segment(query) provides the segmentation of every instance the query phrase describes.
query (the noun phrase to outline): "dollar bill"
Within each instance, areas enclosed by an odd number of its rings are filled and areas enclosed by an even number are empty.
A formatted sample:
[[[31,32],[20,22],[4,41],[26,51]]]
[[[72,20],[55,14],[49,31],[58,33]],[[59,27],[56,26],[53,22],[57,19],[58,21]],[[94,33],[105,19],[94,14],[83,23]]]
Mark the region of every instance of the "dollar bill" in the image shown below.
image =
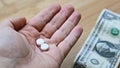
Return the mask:
[[[120,63],[120,15],[106,9],[104,9],[101,13],[97,21],[95,26],[91,32],[88,38],[84,44],[80,51],[76,57],[75,61],[74,62],[73,68],[118,68],[118,67]]]

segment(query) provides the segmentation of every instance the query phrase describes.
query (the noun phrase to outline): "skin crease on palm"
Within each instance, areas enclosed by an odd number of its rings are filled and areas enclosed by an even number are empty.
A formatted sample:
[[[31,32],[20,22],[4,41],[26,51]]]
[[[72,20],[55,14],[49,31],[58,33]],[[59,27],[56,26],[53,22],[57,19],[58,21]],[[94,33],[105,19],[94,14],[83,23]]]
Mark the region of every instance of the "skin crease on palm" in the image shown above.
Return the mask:
[[[64,5],[66,6],[62,7],[58,4],[55,4],[51,6],[42,11],[28,21],[23,17],[21,17],[11,18],[1,22],[0,25],[0,67],[3,68],[60,68],[60,66],[66,56],[74,44],[75,44],[82,32],[83,31],[81,27],[77,25],[79,21],[81,16],[80,16],[79,12],[75,11],[73,6],[69,5]],[[47,51],[43,51],[38,48],[35,41],[39,38],[43,38],[48,45],[49,43],[49,48]]]

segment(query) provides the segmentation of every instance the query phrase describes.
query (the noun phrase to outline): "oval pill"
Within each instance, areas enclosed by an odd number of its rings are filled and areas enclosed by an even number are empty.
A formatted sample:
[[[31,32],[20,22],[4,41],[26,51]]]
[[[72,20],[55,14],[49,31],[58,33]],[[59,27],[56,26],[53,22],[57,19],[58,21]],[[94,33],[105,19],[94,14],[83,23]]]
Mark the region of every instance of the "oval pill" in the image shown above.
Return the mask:
[[[42,44],[41,46],[41,50],[48,50],[49,49],[49,45],[45,43],[46,44]]]
[[[36,40],[36,44],[39,46],[43,44],[44,44],[44,39],[39,38],[39,39]]]

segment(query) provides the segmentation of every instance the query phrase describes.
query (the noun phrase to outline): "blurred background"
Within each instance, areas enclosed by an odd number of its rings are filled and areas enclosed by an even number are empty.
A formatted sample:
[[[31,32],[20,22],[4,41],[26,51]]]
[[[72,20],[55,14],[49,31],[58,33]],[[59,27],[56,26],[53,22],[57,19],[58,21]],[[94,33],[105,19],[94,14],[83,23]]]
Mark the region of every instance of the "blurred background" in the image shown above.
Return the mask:
[[[120,0],[0,0],[0,21],[10,17],[23,16],[25,16],[28,20],[33,16],[40,12],[42,10],[50,5],[55,3],[59,3],[63,6],[67,4],[72,4],[75,8],[75,10],[79,11],[81,13],[82,17],[80,23],[79,21],[79,25],[81,25],[83,27],[84,31],[81,37],[78,41],[74,46],[64,61],[61,67],[62,68],[72,68],[73,63],[75,58],[77,54],[81,48],[83,44],[87,38],[89,34],[91,31],[91,30],[95,24],[98,17],[101,11],[106,8],[107,9],[111,10],[112,11],[120,14]]]

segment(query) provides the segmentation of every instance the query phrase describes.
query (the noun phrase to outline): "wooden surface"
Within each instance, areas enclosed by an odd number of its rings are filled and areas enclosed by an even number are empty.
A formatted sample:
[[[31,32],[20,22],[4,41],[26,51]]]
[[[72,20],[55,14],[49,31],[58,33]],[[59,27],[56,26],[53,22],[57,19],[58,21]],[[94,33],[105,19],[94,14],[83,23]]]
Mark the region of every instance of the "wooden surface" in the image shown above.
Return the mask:
[[[0,20],[7,19],[5,18],[19,16],[24,16],[28,19],[29,19],[33,16],[39,12],[43,9],[52,4],[58,2],[56,3],[60,3],[63,7],[66,4],[72,4],[76,9],[77,10],[81,13],[82,17],[81,22],[80,20],[79,25],[81,25],[84,29],[84,31],[80,39],[79,40],[72,49],[64,61],[61,67],[62,68],[72,68],[73,62],[76,55],[79,51],[83,44],[87,38],[91,30],[95,24],[98,17],[101,11],[105,8],[106,8],[120,14],[120,0],[0,0]]]

